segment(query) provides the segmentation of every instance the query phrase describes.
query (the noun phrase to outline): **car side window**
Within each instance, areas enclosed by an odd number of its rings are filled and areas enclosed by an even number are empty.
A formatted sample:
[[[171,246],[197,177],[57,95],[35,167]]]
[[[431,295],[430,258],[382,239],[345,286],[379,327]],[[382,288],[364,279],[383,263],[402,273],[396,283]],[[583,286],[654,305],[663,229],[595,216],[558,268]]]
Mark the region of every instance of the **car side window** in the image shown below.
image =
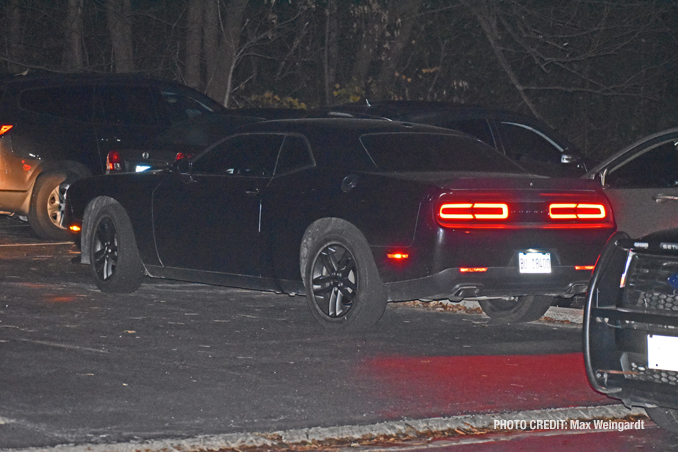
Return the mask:
[[[163,91],[162,94],[163,105],[170,121],[173,124],[177,124],[186,120],[200,115],[206,113],[210,113],[214,111],[207,105],[198,100],[182,94],[176,91]]]
[[[665,188],[678,186],[678,154],[676,139],[661,143],[645,152],[638,154],[620,165],[610,170],[605,180],[606,184],[613,188]]]
[[[287,135],[284,140],[276,166],[275,173],[277,175],[283,174],[314,165],[314,161],[307,141],[304,137],[295,135]]]
[[[26,90],[21,93],[19,102],[20,108],[42,114],[79,121],[88,122],[92,120],[93,112],[93,86],[59,86],[47,88]]]
[[[486,119],[479,118],[477,119],[470,119],[448,120],[441,123],[440,126],[463,132],[473,136],[493,147],[497,148],[497,146],[492,131],[488,122]]]
[[[146,126],[157,126],[158,120],[151,90],[147,87],[127,86],[117,86],[111,85],[98,87],[95,108],[96,118],[98,122],[102,122],[108,124],[123,125]]]
[[[544,135],[534,129],[523,124],[508,122],[500,122],[498,125],[507,156],[518,161],[532,161],[554,163],[559,163],[561,160],[562,150],[553,142]]]
[[[284,136],[280,134],[246,134],[229,138],[217,144],[198,157],[192,164],[192,172],[200,174],[231,175],[268,177],[272,176]]]

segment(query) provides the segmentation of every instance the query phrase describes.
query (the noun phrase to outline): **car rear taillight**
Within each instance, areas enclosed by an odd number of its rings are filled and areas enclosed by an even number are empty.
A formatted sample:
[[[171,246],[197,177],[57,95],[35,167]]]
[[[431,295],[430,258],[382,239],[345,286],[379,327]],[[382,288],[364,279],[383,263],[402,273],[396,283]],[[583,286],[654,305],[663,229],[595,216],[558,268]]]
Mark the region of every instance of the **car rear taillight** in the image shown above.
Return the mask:
[[[123,171],[122,165],[122,161],[120,153],[114,150],[108,153],[107,156],[106,167],[107,171]]]
[[[190,159],[192,156],[192,154],[187,154],[180,152],[176,153],[175,162],[184,159]]]
[[[0,124],[0,136],[1,136],[10,131],[13,127],[13,125],[5,124]]]
[[[440,218],[447,220],[496,220],[508,218],[509,210],[507,204],[503,203],[445,203],[440,206],[439,214]]]
[[[606,210],[604,205],[600,204],[590,204],[582,203],[578,204],[574,203],[553,203],[549,205],[549,217],[554,220],[573,219],[604,219],[606,216]]]
[[[606,199],[601,194],[589,193],[579,195],[571,193],[544,193],[522,197],[522,193],[508,193],[504,194],[480,192],[458,199],[452,193],[441,195],[437,204],[435,213],[438,224],[446,228],[507,229],[527,229],[531,228],[546,229],[613,228],[615,225]]]

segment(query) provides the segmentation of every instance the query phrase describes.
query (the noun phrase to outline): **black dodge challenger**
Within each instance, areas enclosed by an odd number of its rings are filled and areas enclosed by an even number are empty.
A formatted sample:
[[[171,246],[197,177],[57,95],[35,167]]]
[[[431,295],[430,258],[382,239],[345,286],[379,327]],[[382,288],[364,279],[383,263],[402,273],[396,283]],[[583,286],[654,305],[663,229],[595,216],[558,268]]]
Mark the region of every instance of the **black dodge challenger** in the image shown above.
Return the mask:
[[[588,180],[553,179],[527,174],[520,166],[471,136],[446,129],[391,121],[356,119],[291,119],[248,124],[189,160],[178,161],[172,170],[95,177],[76,182],[68,189],[65,220],[81,244],[81,261],[88,264],[99,289],[111,292],[132,292],[147,276],[306,295],[311,312],[326,327],[358,329],[373,325],[383,314],[387,302],[420,299],[477,299],[489,317],[502,322],[526,322],[542,316],[557,296],[568,297],[585,292],[592,269],[603,246],[615,229],[612,213],[599,184]]]

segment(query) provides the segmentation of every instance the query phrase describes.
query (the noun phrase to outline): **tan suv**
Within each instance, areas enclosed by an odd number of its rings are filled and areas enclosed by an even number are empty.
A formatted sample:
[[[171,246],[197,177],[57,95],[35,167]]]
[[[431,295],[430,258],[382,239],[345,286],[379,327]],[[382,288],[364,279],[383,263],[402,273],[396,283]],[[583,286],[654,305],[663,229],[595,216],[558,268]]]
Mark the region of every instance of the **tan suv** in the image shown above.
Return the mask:
[[[111,150],[138,146],[172,125],[201,114],[226,111],[223,106],[195,90],[179,84],[132,75],[110,74],[0,76],[0,212],[15,215],[28,222],[35,233],[45,239],[69,239],[69,233],[61,226],[64,191],[68,184],[82,177],[104,173],[107,153]]]

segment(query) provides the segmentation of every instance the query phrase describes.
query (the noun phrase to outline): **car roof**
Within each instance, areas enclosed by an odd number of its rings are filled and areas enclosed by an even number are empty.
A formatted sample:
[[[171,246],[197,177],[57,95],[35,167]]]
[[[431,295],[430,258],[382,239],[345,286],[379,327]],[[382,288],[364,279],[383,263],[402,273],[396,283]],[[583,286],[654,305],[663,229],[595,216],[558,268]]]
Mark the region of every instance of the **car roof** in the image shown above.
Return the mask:
[[[445,112],[461,114],[504,115],[508,115],[525,117],[529,116],[503,109],[471,104],[462,104],[451,102],[427,101],[381,101],[362,104],[363,103],[344,104],[323,108],[319,110],[330,111],[377,115],[396,119],[401,115],[423,113],[436,113]]]
[[[431,133],[450,134],[476,139],[468,135],[450,129],[433,126],[396,121],[386,121],[378,119],[332,118],[298,118],[278,120],[264,121],[245,125],[238,129],[239,132],[268,131],[274,132],[319,133],[344,133],[360,135],[368,133],[401,133],[405,132],[416,133]]]

